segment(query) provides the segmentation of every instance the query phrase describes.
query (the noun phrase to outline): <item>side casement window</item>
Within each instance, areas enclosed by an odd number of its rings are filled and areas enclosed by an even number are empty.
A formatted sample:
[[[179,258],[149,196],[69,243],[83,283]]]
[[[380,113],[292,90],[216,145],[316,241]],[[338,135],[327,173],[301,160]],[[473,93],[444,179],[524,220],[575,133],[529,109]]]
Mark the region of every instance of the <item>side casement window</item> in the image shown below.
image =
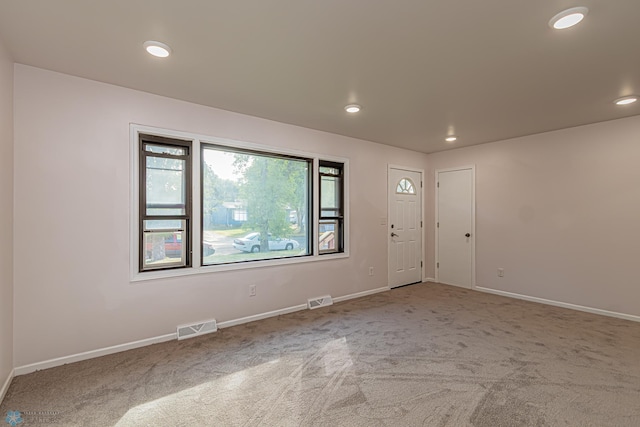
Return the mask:
[[[343,182],[344,166],[342,163],[330,162],[320,160],[319,165],[320,189],[320,204],[318,248],[320,254],[344,252],[344,186]]]
[[[139,144],[140,153],[139,178],[140,211],[139,220],[139,271],[187,267],[191,266],[191,231],[192,223],[191,200],[191,142],[181,140],[141,134]]]

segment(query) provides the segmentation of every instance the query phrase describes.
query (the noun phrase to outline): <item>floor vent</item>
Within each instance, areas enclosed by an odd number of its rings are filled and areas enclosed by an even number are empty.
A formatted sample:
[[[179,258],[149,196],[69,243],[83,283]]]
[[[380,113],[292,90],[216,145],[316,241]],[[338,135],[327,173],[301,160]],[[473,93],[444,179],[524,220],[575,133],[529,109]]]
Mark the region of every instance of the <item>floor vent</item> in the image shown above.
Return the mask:
[[[313,309],[332,305],[333,303],[332,297],[329,295],[308,299],[308,307],[309,309]]]
[[[217,324],[215,319],[210,320],[188,325],[181,325],[177,327],[177,336],[178,340],[180,340],[210,333],[218,331]]]

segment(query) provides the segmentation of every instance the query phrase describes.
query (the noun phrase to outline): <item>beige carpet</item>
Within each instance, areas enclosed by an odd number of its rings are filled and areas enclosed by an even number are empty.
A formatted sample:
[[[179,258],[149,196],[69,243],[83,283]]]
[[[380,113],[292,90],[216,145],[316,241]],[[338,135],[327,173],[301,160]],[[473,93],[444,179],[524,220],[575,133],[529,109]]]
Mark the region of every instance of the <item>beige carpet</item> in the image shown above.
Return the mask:
[[[418,284],[312,311],[304,311],[218,331],[210,335],[179,342],[174,341],[16,377],[0,407],[0,426],[8,410],[21,411],[22,426],[38,425],[91,426],[483,426],[640,426],[640,324],[434,284]]]

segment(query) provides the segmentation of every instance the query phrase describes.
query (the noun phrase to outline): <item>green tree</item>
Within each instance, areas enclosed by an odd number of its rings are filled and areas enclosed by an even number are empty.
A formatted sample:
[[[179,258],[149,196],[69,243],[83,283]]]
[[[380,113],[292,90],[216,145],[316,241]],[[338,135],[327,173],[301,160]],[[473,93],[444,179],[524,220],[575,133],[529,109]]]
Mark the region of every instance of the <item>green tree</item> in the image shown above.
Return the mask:
[[[260,233],[260,244],[261,252],[269,252],[268,241],[269,234],[274,238],[281,237],[286,237],[291,234],[291,226],[288,216],[288,210],[296,206],[296,194],[298,187],[302,186],[304,192],[306,162],[271,157],[237,154],[234,166],[242,177],[240,184],[240,196],[246,203],[248,220],[247,224]]]
[[[203,195],[203,216],[209,217],[226,202],[232,202],[237,200],[238,196],[238,184],[231,180],[223,179],[217,176],[209,164],[205,162],[203,169],[203,185],[202,189]]]
[[[296,212],[297,227],[300,232],[306,232],[306,223],[305,219],[308,203],[308,181],[307,183],[308,172],[307,165],[303,165],[299,162],[289,162],[288,169],[288,179],[293,191],[291,202],[291,206]]]

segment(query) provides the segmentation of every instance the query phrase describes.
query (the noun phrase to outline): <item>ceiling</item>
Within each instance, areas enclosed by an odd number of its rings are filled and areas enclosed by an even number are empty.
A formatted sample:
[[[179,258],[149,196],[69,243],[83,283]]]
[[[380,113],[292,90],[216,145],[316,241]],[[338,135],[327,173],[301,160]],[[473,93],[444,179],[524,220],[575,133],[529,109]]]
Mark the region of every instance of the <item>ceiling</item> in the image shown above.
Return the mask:
[[[640,0],[548,0],[271,0],[0,0],[0,38],[16,62],[227,110],[428,153],[640,114],[640,102],[624,107],[611,103],[617,97],[640,93]],[[552,30],[547,23],[560,10],[581,5],[591,10],[583,22],[568,30]],[[159,40],[171,46],[174,54],[163,60],[146,54],[142,45],[146,40]],[[358,115],[345,113],[344,105],[356,102],[364,107]],[[459,137],[453,144],[443,141],[449,133]]]

